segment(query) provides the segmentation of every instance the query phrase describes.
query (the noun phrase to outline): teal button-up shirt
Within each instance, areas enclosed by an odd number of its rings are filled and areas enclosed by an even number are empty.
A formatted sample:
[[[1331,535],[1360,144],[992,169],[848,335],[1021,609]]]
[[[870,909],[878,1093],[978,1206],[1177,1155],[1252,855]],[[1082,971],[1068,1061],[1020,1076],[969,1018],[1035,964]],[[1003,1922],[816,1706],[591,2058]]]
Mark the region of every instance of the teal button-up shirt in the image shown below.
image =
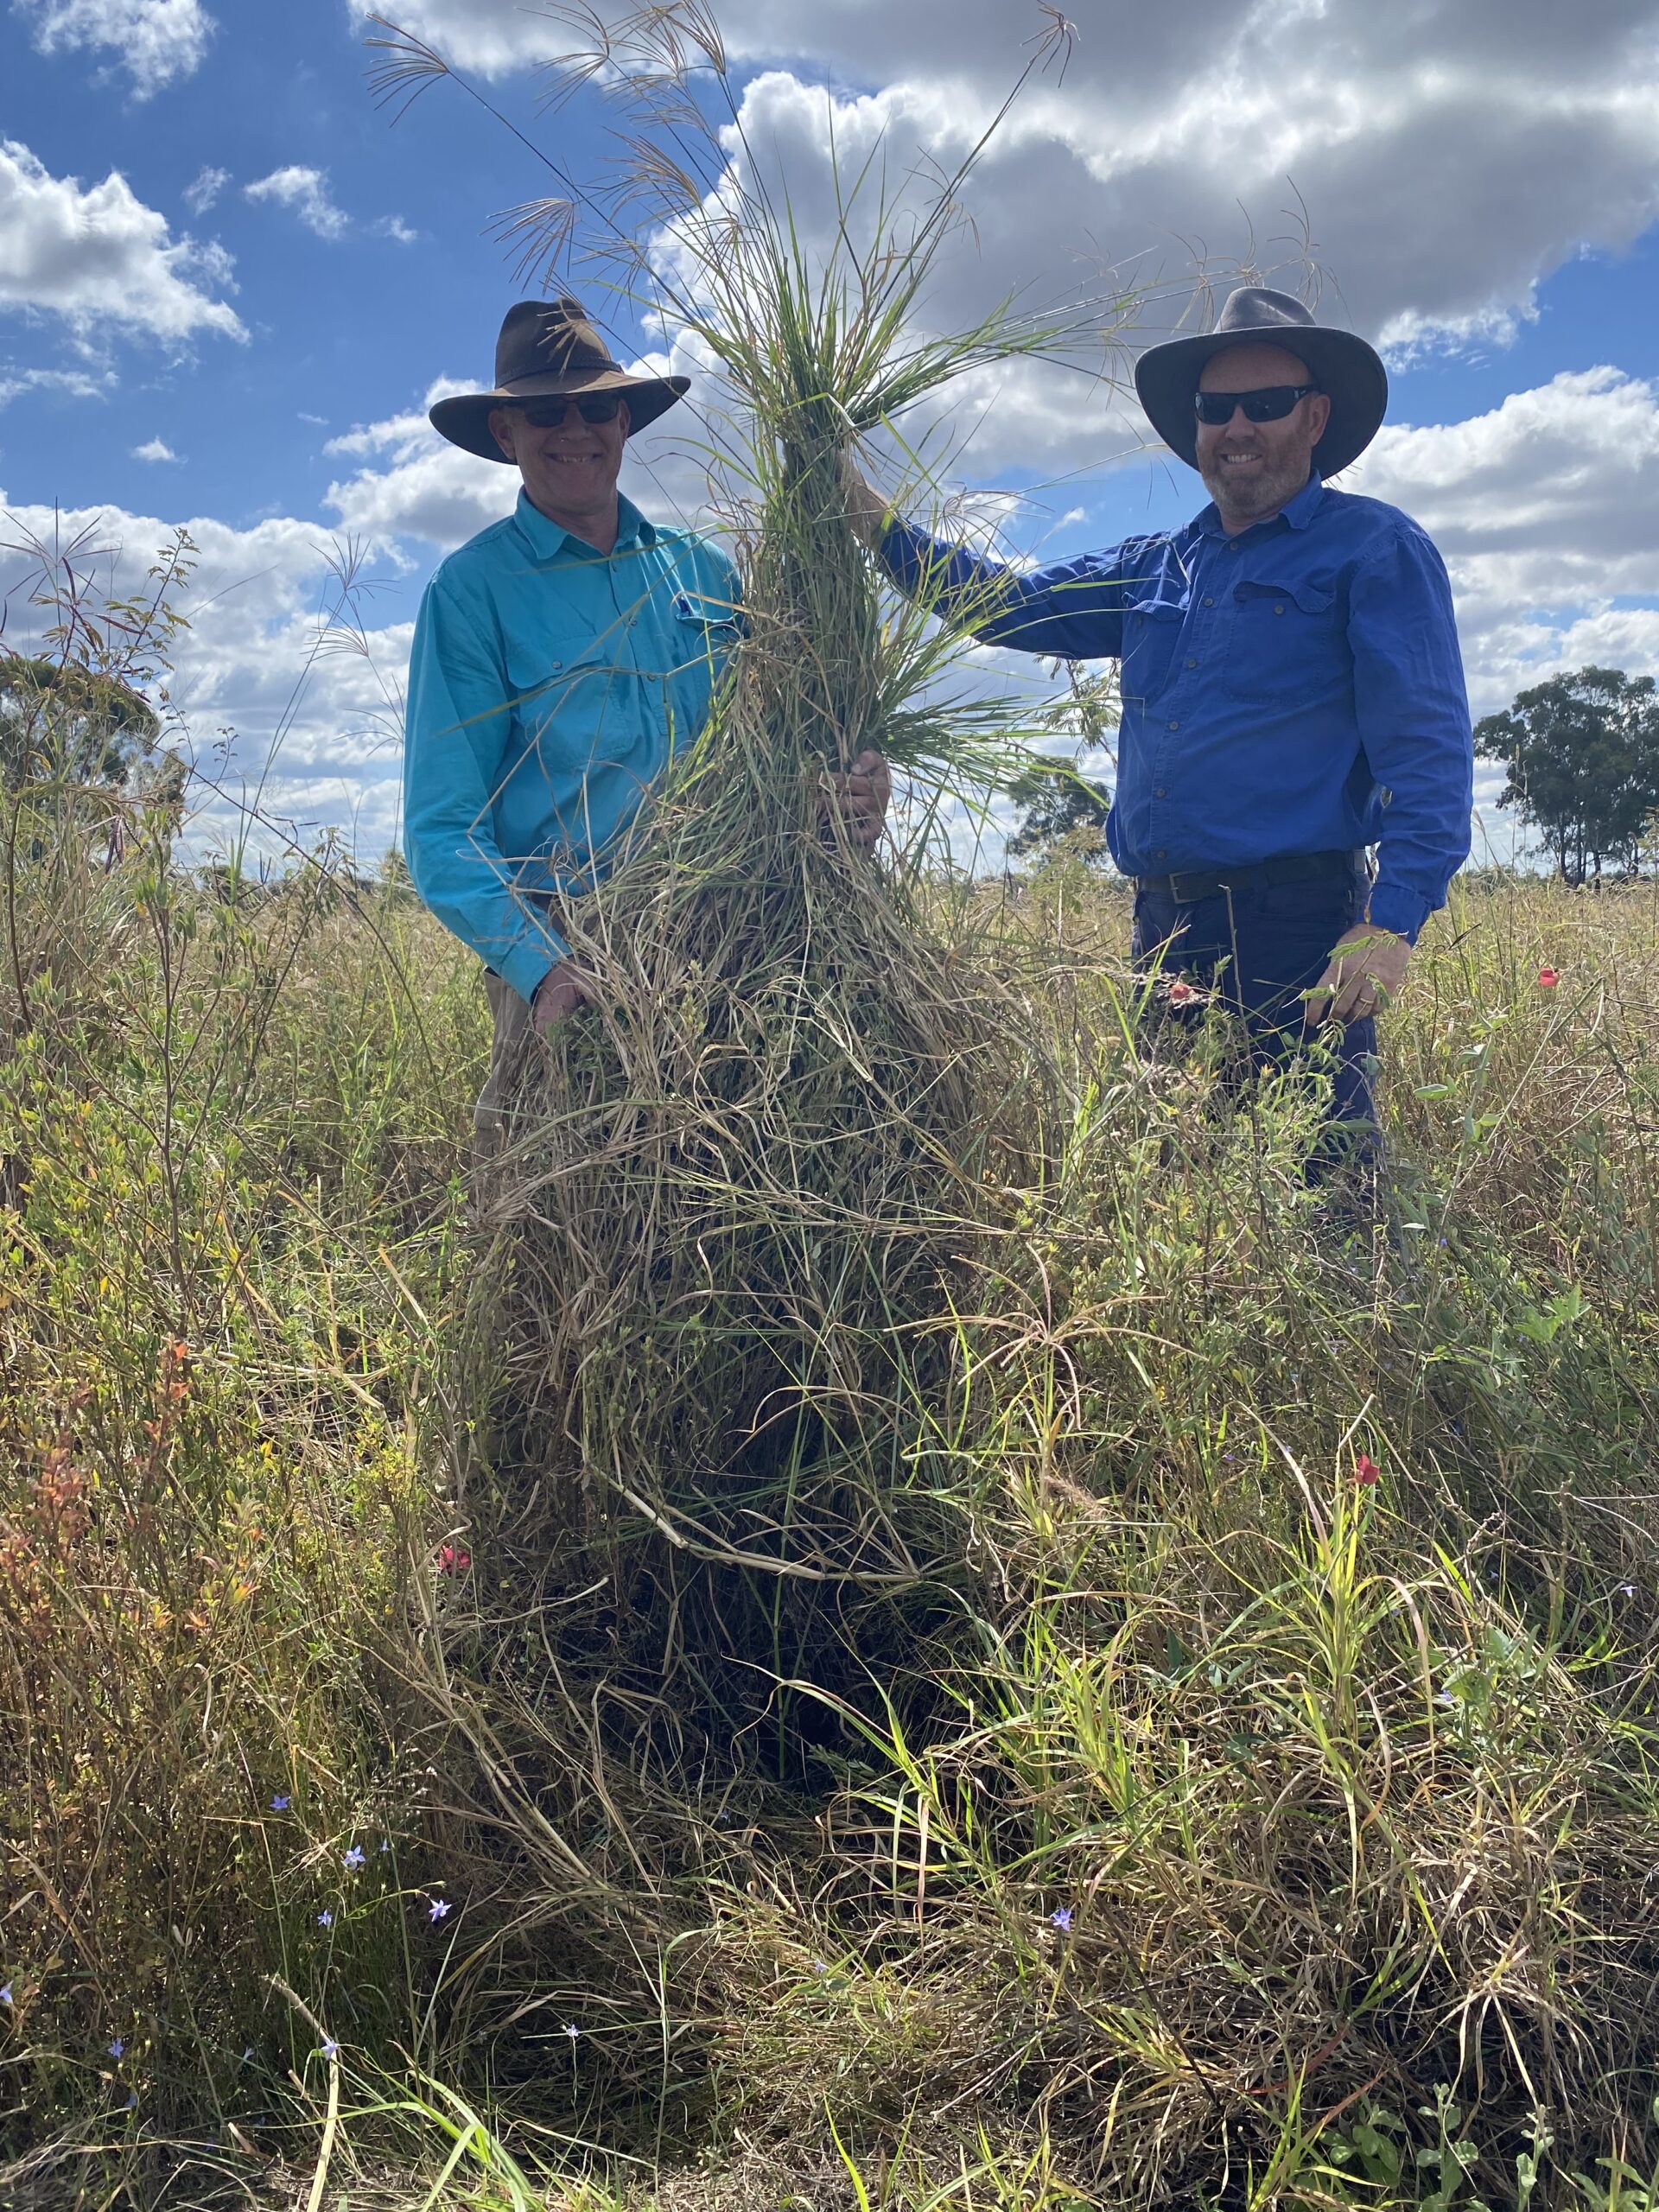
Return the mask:
[[[587,891],[605,872],[672,754],[701,732],[737,626],[738,573],[724,552],[690,531],[658,528],[622,499],[618,539],[608,556],[550,521],[521,492],[514,514],[480,533],[441,563],[423,596],[411,653],[404,773],[404,849],[414,887],[439,918],[526,999],[568,948],[549,924],[537,893]]]

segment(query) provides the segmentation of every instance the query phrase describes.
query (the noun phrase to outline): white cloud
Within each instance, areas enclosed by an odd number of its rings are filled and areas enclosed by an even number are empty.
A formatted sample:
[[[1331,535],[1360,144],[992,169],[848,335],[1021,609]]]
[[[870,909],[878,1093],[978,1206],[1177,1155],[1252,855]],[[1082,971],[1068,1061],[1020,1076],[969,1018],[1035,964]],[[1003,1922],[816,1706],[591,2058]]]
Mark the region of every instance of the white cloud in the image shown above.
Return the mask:
[[[215,22],[197,0],[13,0],[13,12],[33,22],[35,46],[44,54],[84,50],[112,52],[130,78],[135,98],[144,100],[175,79],[193,74],[202,60]]]
[[[385,542],[410,537],[448,550],[511,511],[518,489],[517,473],[470,455],[441,438],[431,427],[423,409],[392,416],[331,438],[323,448],[327,454],[363,461],[365,464],[353,476],[331,483],[325,499],[346,534]],[[474,387],[462,381],[441,378],[429,387],[423,407],[442,397]],[[367,464],[377,457],[385,464],[379,468]]]
[[[131,449],[131,458],[149,463],[176,462],[180,457],[157,435]]]
[[[97,378],[84,372],[35,368],[27,370],[0,370],[0,407],[28,391],[54,391],[72,398],[103,398],[106,394],[113,379],[110,377]]]
[[[343,237],[351,226],[350,219],[329,197],[327,171],[299,165],[289,165],[244,187],[245,198],[257,201],[270,201],[292,208],[302,224],[321,238],[332,240]]]
[[[400,244],[410,245],[418,242],[421,232],[404,223],[401,218],[394,215],[379,219],[375,226],[378,232]]]
[[[1477,715],[1506,705],[1516,690],[1559,669],[1608,658],[1636,673],[1659,673],[1659,613],[1617,602],[1659,596],[1659,385],[1605,365],[1559,375],[1544,385],[1510,395],[1495,409],[1460,422],[1426,426],[1386,425],[1342,486],[1389,500],[1421,520],[1445,556],[1452,579]]]
[[[181,195],[189,213],[199,219],[214,205],[231,177],[230,172],[223,168],[204,166]]]
[[[232,308],[213,294],[231,288],[231,260],[220,248],[172,238],[165,217],[137,199],[118,171],[85,190],[77,177],[54,178],[26,146],[0,139],[0,308],[45,309],[63,316],[83,340],[101,327],[116,327],[179,345],[201,330],[242,339],[246,334]]]

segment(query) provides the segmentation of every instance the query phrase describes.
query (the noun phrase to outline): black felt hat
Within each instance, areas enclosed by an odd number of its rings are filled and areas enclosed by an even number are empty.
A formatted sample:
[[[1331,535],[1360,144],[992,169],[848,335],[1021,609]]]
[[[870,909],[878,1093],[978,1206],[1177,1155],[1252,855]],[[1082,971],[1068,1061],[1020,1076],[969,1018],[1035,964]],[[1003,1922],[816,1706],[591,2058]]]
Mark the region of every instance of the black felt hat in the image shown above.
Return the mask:
[[[690,387],[687,377],[652,378],[632,376],[613,359],[577,299],[569,295],[549,300],[523,301],[510,308],[502,323],[496,350],[494,391],[448,397],[431,406],[429,418],[442,436],[472,454],[496,461],[507,461],[488,429],[491,410],[544,396],[617,393],[627,401],[631,435],[667,411]]]
[[[1351,332],[1319,325],[1307,308],[1290,295],[1263,288],[1243,286],[1228,297],[1214,332],[1175,340],[1147,350],[1135,364],[1135,385],[1144,410],[1164,442],[1189,465],[1197,467],[1194,398],[1202,369],[1217,353],[1243,344],[1273,344],[1296,355],[1306,364],[1310,378],[1331,399],[1330,420],[1313,454],[1313,467],[1326,479],[1350,465],[1373,439],[1387,412],[1388,383],[1384,365],[1372,346]]]

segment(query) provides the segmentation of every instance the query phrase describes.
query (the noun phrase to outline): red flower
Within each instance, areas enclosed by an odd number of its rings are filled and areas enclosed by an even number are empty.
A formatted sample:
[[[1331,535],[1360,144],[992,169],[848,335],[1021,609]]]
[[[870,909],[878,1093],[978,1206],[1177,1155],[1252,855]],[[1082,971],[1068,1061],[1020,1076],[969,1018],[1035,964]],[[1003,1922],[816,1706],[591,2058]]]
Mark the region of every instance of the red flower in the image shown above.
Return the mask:
[[[1169,1003],[1174,1006],[1184,1006],[1197,999],[1199,995],[1193,986],[1184,980],[1178,978],[1170,983],[1167,993]]]
[[[437,1567],[440,1573],[452,1575],[463,1573],[469,1569],[471,1563],[469,1552],[446,1542],[440,1550],[437,1560]]]
[[[1374,1486],[1378,1483],[1382,1469],[1368,1454],[1362,1452],[1357,1457],[1354,1470],[1354,1479],[1357,1484],[1366,1487]]]
[[[1559,971],[1550,966],[1543,966],[1539,971],[1537,982],[1541,988],[1552,989],[1557,987],[1560,979]]]

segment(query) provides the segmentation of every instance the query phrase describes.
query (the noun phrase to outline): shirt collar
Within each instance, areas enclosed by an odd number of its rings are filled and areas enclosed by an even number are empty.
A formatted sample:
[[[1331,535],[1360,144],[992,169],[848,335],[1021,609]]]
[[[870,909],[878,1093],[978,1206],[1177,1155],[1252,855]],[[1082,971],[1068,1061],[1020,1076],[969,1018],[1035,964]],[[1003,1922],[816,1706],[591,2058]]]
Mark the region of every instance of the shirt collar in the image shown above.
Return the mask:
[[[1291,529],[1300,530],[1308,527],[1326,494],[1323,480],[1316,469],[1311,473],[1308,480],[1275,515],[1237,535],[1247,538],[1257,531],[1265,530],[1282,520]],[[1194,527],[1204,536],[1224,537],[1217,506],[1212,500],[1194,519]]]
[[[594,559],[599,557],[591,543],[557,524],[541,512],[521,486],[517,501],[516,521],[537,559],[550,559],[567,556]],[[613,553],[655,544],[655,527],[626,497],[619,495],[619,531]]]

